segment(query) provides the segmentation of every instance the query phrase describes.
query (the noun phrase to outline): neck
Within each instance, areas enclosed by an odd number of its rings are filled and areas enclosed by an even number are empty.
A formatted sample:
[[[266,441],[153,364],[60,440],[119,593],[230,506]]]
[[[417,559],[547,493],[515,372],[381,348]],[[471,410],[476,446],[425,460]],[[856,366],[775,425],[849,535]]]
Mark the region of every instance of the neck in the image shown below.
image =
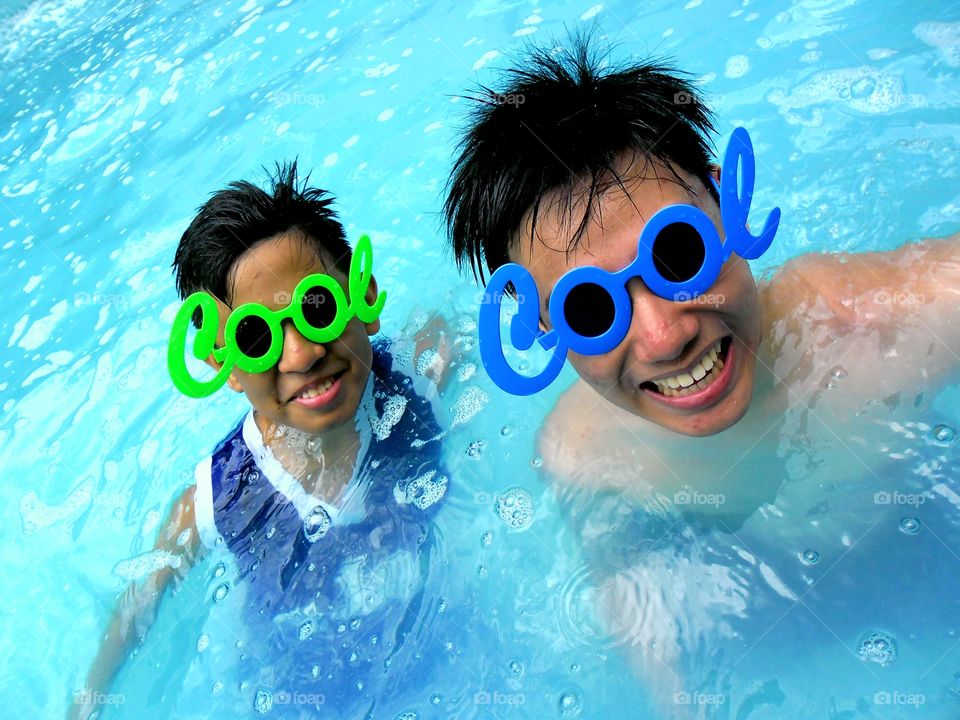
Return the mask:
[[[318,435],[309,435],[295,429],[270,423],[255,413],[255,420],[262,433],[264,443],[285,469],[298,480],[307,493],[328,502],[335,503],[339,500],[354,471],[362,440],[361,434],[354,423],[347,423]]]

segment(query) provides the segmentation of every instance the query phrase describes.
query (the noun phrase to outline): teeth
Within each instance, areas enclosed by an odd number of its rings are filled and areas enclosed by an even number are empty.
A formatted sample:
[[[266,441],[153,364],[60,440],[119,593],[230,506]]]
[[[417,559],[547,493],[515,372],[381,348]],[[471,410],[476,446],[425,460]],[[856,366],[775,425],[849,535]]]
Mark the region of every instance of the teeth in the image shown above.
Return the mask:
[[[299,395],[298,397],[306,399],[310,399],[322,394],[328,390],[329,390],[333,383],[333,379],[327,379],[320,385],[315,388],[307,390]]]
[[[718,358],[721,350],[721,343],[717,342],[689,373],[682,373],[676,376],[654,381],[661,393],[669,397],[683,396],[700,390],[712,381],[723,367],[723,362]],[[709,378],[707,382],[702,386],[694,388],[694,384],[699,382],[705,378]]]

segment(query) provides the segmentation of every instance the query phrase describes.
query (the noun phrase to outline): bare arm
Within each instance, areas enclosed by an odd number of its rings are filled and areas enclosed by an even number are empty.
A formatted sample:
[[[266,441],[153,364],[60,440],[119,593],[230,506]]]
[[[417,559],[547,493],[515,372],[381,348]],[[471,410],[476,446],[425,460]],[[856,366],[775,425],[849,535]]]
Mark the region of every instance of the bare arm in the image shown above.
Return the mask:
[[[864,391],[884,395],[904,390],[914,390],[923,383],[939,383],[960,371],[960,235],[951,238],[909,243],[891,251],[841,254],[811,254],[798,257],[786,264],[774,282],[797,288],[801,286],[833,316],[832,323],[837,334],[850,334],[873,341],[862,343],[859,359],[864,369]],[[795,294],[785,293],[795,299],[804,293],[798,290]]]
[[[75,696],[67,717],[84,720],[98,709],[96,697],[108,691],[123,663],[130,653],[144,638],[155,617],[160,602],[171,580],[182,579],[196,562],[201,546],[196,527],[194,507],[195,486],[191,486],[174,502],[164,525],[157,538],[154,549],[168,552],[181,558],[178,568],[164,567],[156,571],[139,583],[131,583],[118,600],[100,647],[88,673],[84,691]]]

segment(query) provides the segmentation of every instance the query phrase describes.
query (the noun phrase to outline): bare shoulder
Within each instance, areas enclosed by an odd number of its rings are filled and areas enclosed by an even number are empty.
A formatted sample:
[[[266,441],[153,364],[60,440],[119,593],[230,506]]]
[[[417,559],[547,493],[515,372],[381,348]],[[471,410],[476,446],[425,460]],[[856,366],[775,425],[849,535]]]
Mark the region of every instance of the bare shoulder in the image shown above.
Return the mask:
[[[538,449],[544,463],[544,469],[554,477],[565,482],[581,482],[585,476],[584,469],[595,465],[598,457],[602,456],[606,449],[615,444],[619,427],[614,414],[622,411],[600,397],[583,380],[577,380],[559,399],[547,417],[538,437]]]

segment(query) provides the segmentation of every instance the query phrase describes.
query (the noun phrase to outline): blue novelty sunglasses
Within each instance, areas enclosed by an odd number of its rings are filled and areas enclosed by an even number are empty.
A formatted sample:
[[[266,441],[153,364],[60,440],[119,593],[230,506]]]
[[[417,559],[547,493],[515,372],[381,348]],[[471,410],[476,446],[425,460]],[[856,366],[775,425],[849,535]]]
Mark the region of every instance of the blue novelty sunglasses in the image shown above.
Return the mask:
[[[623,341],[632,320],[632,306],[627,288],[629,280],[638,276],[653,293],[672,301],[692,300],[710,288],[718,279],[722,265],[735,253],[745,259],[757,259],[770,247],[782,216],[778,207],[771,211],[759,236],[752,235],[746,227],[755,181],[755,160],[751,141],[745,128],[734,129],[725,151],[718,188],[722,224],[726,238],[722,241],[711,219],[699,208],[685,204],[668,205],[651,217],[640,233],[636,260],[614,273],[590,265],[570,270],[559,279],[550,295],[548,311],[553,329],[545,333],[539,329],[539,295],[533,278],[523,266],[509,262],[493,272],[483,297],[494,300],[482,303],[479,316],[479,343],[482,362],[491,379],[504,390],[514,395],[529,395],[544,389],[558,376],[569,350],[584,355],[599,355],[611,351]],[[554,352],[546,367],[534,377],[520,374],[506,362],[500,336],[500,302],[507,287],[512,284],[518,300],[518,311],[510,323],[510,342],[520,351],[528,350],[535,341]]]

